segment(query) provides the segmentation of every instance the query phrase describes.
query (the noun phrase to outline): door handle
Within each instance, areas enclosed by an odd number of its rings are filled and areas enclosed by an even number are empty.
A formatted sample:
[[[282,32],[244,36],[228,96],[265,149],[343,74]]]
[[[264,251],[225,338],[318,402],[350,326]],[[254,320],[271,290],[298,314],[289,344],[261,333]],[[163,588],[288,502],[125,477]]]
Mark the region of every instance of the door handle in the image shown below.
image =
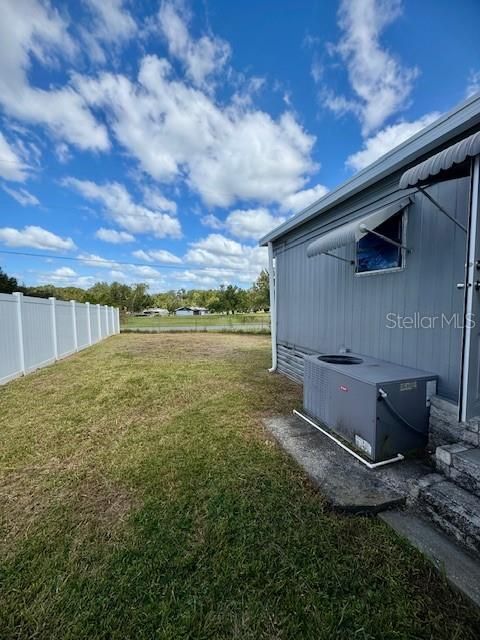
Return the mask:
[[[465,288],[465,283],[460,282],[456,284],[456,288],[460,290]]]
[[[474,287],[477,292],[478,291],[480,290],[480,282],[478,279],[476,282],[475,280]]]

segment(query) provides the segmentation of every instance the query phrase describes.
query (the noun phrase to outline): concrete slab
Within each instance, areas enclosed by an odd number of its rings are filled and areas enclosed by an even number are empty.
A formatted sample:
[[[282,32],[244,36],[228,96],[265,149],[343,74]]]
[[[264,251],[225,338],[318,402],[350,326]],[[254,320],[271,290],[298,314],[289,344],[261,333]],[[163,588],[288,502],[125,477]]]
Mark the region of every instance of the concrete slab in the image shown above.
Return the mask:
[[[443,572],[450,584],[469,598],[471,602],[480,607],[480,560],[473,556],[450,538],[437,529],[434,525],[413,512],[396,510],[382,513],[378,516],[393,528],[397,533],[405,538],[431,560],[438,569]]]
[[[314,428],[295,416],[282,416],[264,420],[266,427],[286,452],[292,456],[322,493],[333,508],[339,511],[357,513],[376,513],[402,505],[413,495],[415,488],[422,477],[431,472],[430,468],[417,461],[405,461],[371,471]]]

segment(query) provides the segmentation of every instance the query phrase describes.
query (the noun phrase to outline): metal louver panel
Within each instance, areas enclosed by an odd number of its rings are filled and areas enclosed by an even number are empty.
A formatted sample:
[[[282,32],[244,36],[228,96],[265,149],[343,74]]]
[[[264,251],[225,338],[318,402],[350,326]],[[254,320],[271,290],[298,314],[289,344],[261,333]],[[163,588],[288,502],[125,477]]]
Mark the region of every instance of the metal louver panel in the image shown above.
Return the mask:
[[[409,169],[401,175],[399,186],[403,189],[416,186],[431,181],[442,172],[450,170],[456,165],[461,164],[470,158],[480,154],[480,131],[435,154],[423,162]]]
[[[367,228],[374,229],[391,217],[403,209],[407,207],[410,202],[410,198],[405,198],[353,221],[347,223],[333,230],[326,233],[310,244],[307,248],[307,256],[312,257],[341,247],[351,243],[356,242],[366,235],[368,231],[361,228],[364,224]]]

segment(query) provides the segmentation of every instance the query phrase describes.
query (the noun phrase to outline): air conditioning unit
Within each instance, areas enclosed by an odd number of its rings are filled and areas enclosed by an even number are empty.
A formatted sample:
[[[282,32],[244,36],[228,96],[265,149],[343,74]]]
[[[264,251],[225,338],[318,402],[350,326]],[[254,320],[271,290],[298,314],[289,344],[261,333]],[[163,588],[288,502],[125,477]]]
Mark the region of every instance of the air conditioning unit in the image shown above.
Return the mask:
[[[437,376],[431,373],[398,365],[366,356],[353,354],[337,354],[333,355],[307,356],[304,360],[304,410],[310,417],[324,425],[374,462],[390,459],[398,454],[407,454],[425,447],[427,441],[430,399],[436,392]]]

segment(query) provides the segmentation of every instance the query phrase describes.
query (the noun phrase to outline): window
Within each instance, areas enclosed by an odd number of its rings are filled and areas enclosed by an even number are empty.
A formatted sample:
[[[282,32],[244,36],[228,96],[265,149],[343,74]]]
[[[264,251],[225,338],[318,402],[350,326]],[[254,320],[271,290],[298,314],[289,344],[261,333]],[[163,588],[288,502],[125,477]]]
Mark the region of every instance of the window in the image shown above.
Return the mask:
[[[364,237],[359,240],[356,245],[356,273],[360,274],[365,273],[369,273],[402,268],[404,265],[404,250],[388,242],[372,233],[367,233]],[[399,212],[375,228],[374,231],[400,244],[404,244],[404,230],[405,224],[403,212]]]

